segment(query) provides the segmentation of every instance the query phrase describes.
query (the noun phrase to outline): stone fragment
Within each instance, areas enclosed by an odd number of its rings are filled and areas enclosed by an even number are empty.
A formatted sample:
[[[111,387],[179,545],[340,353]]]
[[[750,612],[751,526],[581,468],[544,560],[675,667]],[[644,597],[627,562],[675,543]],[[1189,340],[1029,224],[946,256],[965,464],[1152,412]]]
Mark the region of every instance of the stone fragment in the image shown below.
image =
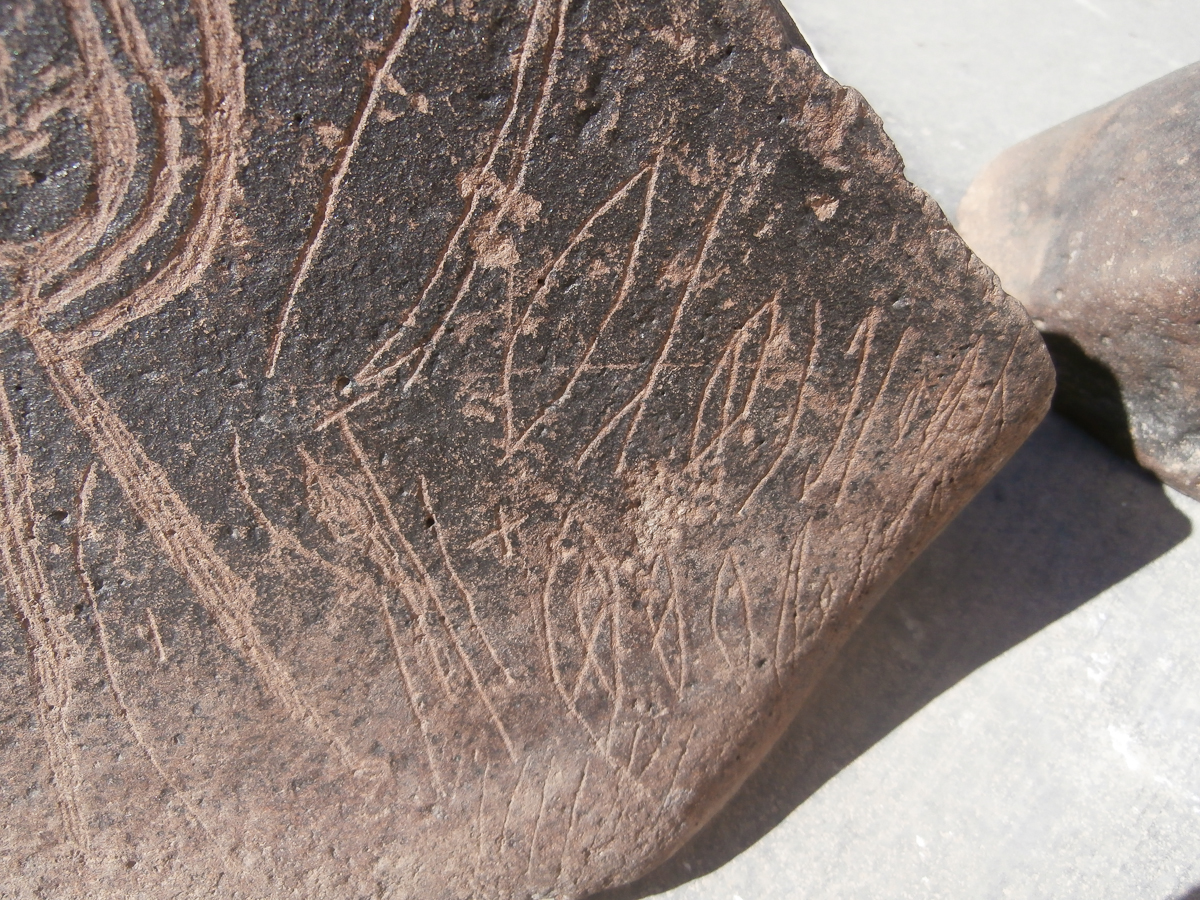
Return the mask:
[[[901,162],[862,98],[823,75],[783,12],[766,2],[555,0],[305,4],[252,0],[42,0],[15,5],[0,29],[3,177],[0,360],[0,573],[10,613],[0,619],[0,882],[11,897],[571,898],[635,877],[669,853],[720,806],[787,722],[818,670],[885,585],[1023,440],[1047,406],[1051,373],[1037,333],[924,194],[903,181]]]
[[[1024,303],[1044,333],[1059,374],[1056,407],[1181,491],[1200,497],[1200,66],[1189,66],[1009,149],[990,164],[970,188],[960,207],[961,228],[970,245],[998,272],[1007,290]]]

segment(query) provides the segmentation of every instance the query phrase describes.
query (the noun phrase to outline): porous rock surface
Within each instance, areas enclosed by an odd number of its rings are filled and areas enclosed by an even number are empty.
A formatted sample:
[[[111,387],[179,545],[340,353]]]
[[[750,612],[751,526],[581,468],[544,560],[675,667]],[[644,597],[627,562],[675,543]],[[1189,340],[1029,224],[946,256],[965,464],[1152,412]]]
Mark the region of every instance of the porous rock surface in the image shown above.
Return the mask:
[[[996,269],[1007,290],[1023,302],[1045,334],[1059,374],[1055,406],[1178,489],[1200,499],[1200,64],[1189,66],[1011,148],[991,163],[973,184],[959,208],[963,234],[985,261]]]
[[[12,897],[575,897],[645,872],[708,818],[782,729],[818,669],[886,583],[1001,464],[1045,411],[1051,374],[1037,333],[924,195],[903,181],[900,160],[862,99],[824,76],[781,11],[761,2],[553,0],[343,4],[160,0],[9,3],[0,31],[3,133],[0,551],[7,612],[0,620],[0,882]]]

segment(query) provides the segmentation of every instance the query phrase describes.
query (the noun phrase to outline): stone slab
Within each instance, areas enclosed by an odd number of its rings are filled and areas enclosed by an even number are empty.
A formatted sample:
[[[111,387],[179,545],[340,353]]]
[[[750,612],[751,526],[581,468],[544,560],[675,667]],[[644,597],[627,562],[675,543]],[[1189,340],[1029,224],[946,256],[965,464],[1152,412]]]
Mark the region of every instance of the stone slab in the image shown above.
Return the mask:
[[[4,629],[0,871],[14,895],[572,897],[640,875],[704,824],[770,746],[825,663],[885,586],[1025,438],[1049,402],[1050,368],[1035,330],[924,194],[903,180],[901,161],[862,98],[825,77],[775,6],[714,3],[374,3],[342,8],[201,0],[189,3],[31,3],[5,32],[8,177],[0,409]]]

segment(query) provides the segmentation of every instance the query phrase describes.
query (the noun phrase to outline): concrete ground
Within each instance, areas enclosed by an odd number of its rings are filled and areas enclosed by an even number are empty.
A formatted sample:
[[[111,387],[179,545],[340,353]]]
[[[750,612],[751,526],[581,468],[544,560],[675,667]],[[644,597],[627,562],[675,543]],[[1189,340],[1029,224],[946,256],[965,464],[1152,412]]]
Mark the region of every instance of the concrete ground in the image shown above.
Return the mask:
[[[1054,415],[883,599],[775,750],[734,801],[682,853],[639,885],[609,894],[609,900],[656,897],[731,900],[779,898],[1042,898],[1200,900],[1200,529],[1200,504],[1162,486]],[[791,11],[831,75],[861,91],[881,115],[907,162],[909,175],[952,213],[974,174],[1004,147],[1200,58],[1200,3],[1195,0],[790,0]]]

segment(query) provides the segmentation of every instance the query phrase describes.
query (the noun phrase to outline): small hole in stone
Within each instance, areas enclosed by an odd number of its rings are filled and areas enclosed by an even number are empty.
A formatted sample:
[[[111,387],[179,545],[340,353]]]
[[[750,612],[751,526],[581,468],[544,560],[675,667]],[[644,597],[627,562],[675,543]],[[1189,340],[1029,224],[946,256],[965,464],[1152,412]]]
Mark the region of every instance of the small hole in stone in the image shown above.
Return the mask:
[[[34,171],[30,173],[35,183],[41,184],[47,180],[47,173],[40,171]]]
[[[66,522],[69,517],[68,511],[63,510],[55,510],[49,514],[49,517],[52,522],[59,524]]]

